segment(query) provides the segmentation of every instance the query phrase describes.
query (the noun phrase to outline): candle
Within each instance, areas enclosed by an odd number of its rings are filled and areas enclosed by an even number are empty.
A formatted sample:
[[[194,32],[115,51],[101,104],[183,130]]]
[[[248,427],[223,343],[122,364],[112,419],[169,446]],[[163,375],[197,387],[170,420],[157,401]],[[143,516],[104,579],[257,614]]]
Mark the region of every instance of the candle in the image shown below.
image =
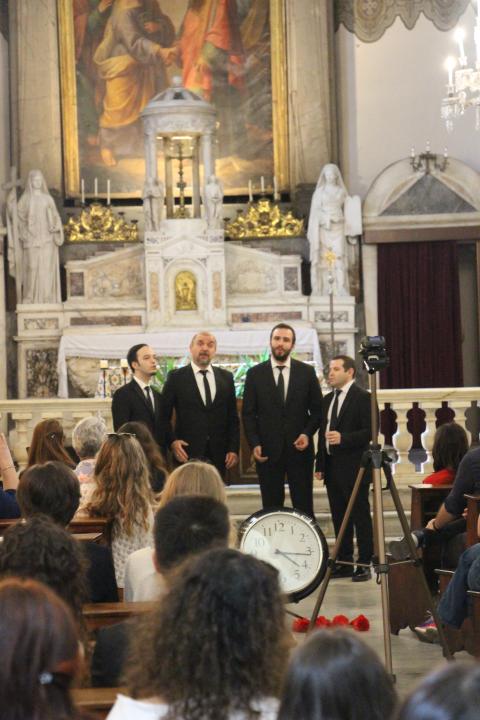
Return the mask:
[[[124,358],[120,360],[120,364],[121,368],[128,368],[128,361]]]
[[[447,159],[448,159],[448,150],[446,146],[444,149],[444,158]]]
[[[410,153],[410,155],[412,159],[415,158],[415,148],[412,146]]]
[[[110,194],[111,196],[111,190],[110,179],[107,179],[107,205],[110,205],[111,199]]]
[[[108,369],[108,360],[101,360],[100,363],[100,369],[105,370],[103,369]]]
[[[85,183],[83,177],[81,180],[81,200],[83,206],[85,203]]]
[[[458,28],[455,33],[454,37],[457,43],[459,48],[459,60],[461,66],[466,66],[467,62],[464,49],[464,39],[465,35],[464,31],[460,28]]]
[[[455,67],[456,63],[454,58],[450,56],[450,57],[447,58],[445,65],[446,68],[448,73],[448,82],[449,86],[453,86],[453,71]]]
[[[248,184],[249,202],[252,203],[253,201],[252,182],[250,179],[248,182]]]
[[[430,142],[431,141],[427,140],[426,145],[426,152],[429,153],[430,151]]]
[[[274,175],[273,179],[274,195],[274,200],[278,200],[279,199],[278,195],[278,191],[277,180],[276,176]]]
[[[261,176],[261,192],[263,193],[265,190],[264,176]]]
[[[95,176],[94,183],[94,195],[96,199],[98,195],[98,180]]]

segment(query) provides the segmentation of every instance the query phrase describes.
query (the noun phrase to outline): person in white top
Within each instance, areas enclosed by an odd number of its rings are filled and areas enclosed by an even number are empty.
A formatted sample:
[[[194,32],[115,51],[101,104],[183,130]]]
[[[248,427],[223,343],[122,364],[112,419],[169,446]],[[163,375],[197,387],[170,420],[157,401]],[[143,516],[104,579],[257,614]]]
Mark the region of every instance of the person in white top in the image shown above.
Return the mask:
[[[260,720],[274,720],[278,706],[278,697],[292,641],[286,627],[284,607],[276,569],[252,557],[234,550],[218,549],[201,554],[176,575],[167,594],[152,612],[141,616],[133,638],[126,678],[129,697],[120,694],[108,716],[108,720],[131,720],[157,718],[165,716],[191,720],[246,720],[253,715]]]

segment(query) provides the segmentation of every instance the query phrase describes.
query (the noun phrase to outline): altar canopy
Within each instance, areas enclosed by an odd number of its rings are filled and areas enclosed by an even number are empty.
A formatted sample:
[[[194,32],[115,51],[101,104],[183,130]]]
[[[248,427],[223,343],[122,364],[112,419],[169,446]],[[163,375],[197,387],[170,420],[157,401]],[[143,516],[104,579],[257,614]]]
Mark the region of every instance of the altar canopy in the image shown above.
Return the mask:
[[[186,354],[191,340],[196,330],[178,330],[170,332],[153,333],[93,335],[85,334],[68,334],[61,338],[58,355],[58,397],[68,398],[67,357],[73,357],[108,359],[119,359],[125,357],[129,348],[137,344],[143,343],[152,346],[159,357],[180,357]],[[217,354],[235,356],[256,355],[268,349],[271,329],[219,330],[211,329],[217,340]],[[319,369],[323,367],[317,332],[314,328],[302,327],[295,328],[296,336],[295,352],[310,354]]]

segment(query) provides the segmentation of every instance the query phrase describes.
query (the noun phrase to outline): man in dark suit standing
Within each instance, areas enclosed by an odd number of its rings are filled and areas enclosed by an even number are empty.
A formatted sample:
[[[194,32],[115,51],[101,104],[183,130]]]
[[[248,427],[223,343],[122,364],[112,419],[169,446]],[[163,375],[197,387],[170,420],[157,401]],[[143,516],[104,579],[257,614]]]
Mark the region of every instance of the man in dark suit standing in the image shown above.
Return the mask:
[[[316,461],[316,474],[320,477],[324,476],[336,536],[337,537],[360,466],[363,452],[367,449],[371,438],[371,398],[370,393],[356,385],[354,380],[356,372],[355,362],[350,356],[340,355],[330,361],[328,381],[333,391],[325,397],[322,429],[319,435],[319,448]],[[339,551],[338,560],[353,562],[353,532],[355,527],[358,550],[358,563],[370,564],[373,553],[373,535],[368,494],[371,474],[367,472],[362,481],[350,519]],[[354,572],[352,566],[340,566],[333,572],[332,577],[351,577],[354,582],[367,581],[371,576],[371,569],[358,565]]]
[[[313,367],[289,357],[295,345],[295,331],[291,326],[281,323],[272,328],[270,339],[271,355],[269,360],[259,364],[248,371],[245,384],[242,415],[246,435],[255,459],[264,508],[278,508],[284,506],[285,492],[284,485],[286,476],[288,481],[292,504],[297,509],[313,517],[313,436],[320,425],[322,408],[322,393]]]
[[[157,369],[157,363],[154,349],[146,344],[138,344],[129,349],[127,356],[127,360],[133,374],[132,380],[114,393],[112,401],[112,411],[114,430],[116,431],[125,423],[131,421],[143,422],[149,429],[159,446],[164,450],[167,443],[167,424],[163,417],[161,396],[151,388],[150,382]]]
[[[240,441],[239,434],[239,425],[233,376],[229,371],[210,365],[216,351],[216,338],[208,331],[201,331],[194,336],[190,344],[191,361],[189,365],[170,371],[163,389],[162,397],[166,422],[170,423],[175,409],[175,428],[170,431],[173,438],[171,449],[178,463],[183,463],[192,458],[209,460],[218,469],[223,479],[226,471],[237,465]]]

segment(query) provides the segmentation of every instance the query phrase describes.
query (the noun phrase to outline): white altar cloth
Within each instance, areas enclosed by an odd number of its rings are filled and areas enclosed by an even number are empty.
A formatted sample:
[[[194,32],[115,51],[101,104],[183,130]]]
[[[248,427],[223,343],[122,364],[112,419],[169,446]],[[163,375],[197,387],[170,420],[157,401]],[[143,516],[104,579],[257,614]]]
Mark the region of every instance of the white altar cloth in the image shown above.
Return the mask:
[[[172,331],[151,333],[116,333],[100,335],[84,334],[67,334],[62,336],[59,347],[57,368],[58,376],[58,396],[64,398],[68,397],[67,365],[65,360],[69,357],[85,357],[103,359],[119,359],[125,357],[129,348],[136,344],[144,343],[153,347],[158,356],[183,356],[188,353],[188,348],[195,330],[176,330]],[[211,329],[217,340],[217,355],[254,355],[264,352],[269,346],[270,329],[226,330]],[[318,368],[322,368],[321,353],[317,333],[314,328],[300,327],[295,328],[296,336],[295,350],[300,353],[310,353]]]

